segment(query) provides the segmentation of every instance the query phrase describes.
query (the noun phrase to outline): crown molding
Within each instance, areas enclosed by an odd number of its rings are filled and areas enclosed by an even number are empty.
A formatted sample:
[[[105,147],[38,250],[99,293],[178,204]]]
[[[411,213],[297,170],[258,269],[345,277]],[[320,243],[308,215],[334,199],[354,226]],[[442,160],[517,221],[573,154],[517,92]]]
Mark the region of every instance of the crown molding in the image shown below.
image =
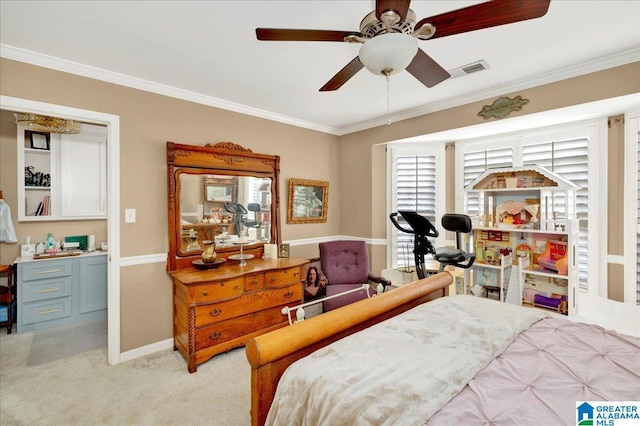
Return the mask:
[[[640,48],[637,48],[605,57],[557,70],[493,87],[462,96],[451,98],[440,102],[436,102],[390,115],[392,124],[396,122],[447,109],[483,100],[506,94],[552,83],[559,81],[640,61]],[[389,118],[385,115],[380,117],[340,129],[338,136],[344,135],[380,126],[386,126]]]
[[[77,75],[162,95],[252,116],[334,135],[338,135],[339,129],[305,121],[217,98],[133,77],[91,66],[50,56],[4,44],[0,44],[0,57]]]
[[[341,128],[322,125],[290,117],[181,89],[70,61],[34,52],[8,45],[0,44],[0,57],[103,81],[166,96],[248,115],[329,134],[341,136],[376,127],[387,125],[388,117],[384,116]],[[591,73],[640,61],[640,47],[623,52],[572,66],[482,90],[469,94],[395,113],[390,116],[392,123],[486,99]]]

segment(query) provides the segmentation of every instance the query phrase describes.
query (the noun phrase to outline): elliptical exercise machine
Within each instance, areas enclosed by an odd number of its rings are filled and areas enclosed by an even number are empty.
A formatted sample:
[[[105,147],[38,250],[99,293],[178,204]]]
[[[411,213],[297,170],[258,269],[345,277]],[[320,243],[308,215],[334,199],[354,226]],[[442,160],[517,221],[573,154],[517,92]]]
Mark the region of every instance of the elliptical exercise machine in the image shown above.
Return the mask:
[[[398,230],[415,235],[414,242],[414,250],[413,250],[416,269],[419,279],[426,278],[424,257],[428,254],[435,255],[436,251],[428,238],[437,238],[439,233],[432,223],[428,219],[414,211],[399,211],[389,215],[391,221]],[[406,229],[400,226],[396,219],[399,213],[412,229]]]

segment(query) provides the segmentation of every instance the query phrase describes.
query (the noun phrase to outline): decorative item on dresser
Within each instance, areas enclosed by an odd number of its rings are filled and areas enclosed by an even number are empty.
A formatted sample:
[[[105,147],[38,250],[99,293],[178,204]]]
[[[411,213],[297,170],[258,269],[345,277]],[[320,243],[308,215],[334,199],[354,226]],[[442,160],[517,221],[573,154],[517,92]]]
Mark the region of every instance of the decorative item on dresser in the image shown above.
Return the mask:
[[[204,147],[167,142],[169,245],[167,270],[173,281],[174,311],[174,349],[180,351],[187,361],[189,372],[194,373],[198,366],[215,355],[243,345],[251,338],[287,325],[288,321],[281,309],[285,306],[303,302],[303,267],[309,260],[292,258],[276,258],[269,253],[265,257],[265,246],[278,247],[280,243],[278,179],[279,175],[279,157],[255,153],[231,142],[224,142]],[[224,208],[231,205],[236,207],[234,216],[222,216]],[[213,262],[206,263],[207,251],[216,252]],[[253,213],[250,217],[237,214],[246,207]]]

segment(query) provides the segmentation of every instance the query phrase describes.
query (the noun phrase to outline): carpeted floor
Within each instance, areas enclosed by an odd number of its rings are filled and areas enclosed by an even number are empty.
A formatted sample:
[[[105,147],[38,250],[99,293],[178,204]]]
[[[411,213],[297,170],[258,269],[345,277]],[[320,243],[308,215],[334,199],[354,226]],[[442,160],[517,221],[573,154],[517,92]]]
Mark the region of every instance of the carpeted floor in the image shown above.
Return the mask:
[[[90,321],[43,330],[35,331],[32,341],[27,361],[27,366],[31,366],[43,364],[87,351],[107,347],[107,318]]]
[[[186,362],[178,352],[167,350],[113,366],[107,365],[107,346],[89,350],[86,343],[70,345],[76,350],[62,349],[53,337],[31,332],[7,335],[5,329],[0,329],[0,425],[246,425],[250,424],[250,369],[243,348],[219,355],[199,367],[196,373],[188,374]],[[78,340],[79,330],[67,330],[68,334],[57,339]]]

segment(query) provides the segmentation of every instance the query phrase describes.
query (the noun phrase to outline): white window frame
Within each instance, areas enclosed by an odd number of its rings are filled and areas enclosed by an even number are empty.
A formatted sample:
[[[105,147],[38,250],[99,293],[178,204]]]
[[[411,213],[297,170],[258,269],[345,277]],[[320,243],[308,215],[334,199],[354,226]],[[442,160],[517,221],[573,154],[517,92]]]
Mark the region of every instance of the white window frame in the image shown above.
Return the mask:
[[[637,305],[637,266],[638,262],[637,255],[637,239],[640,234],[640,224],[637,219],[638,193],[638,172],[637,168],[638,156],[638,134],[640,131],[640,110],[625,114],[625,161],[624,180],[626,184],[624,200],[624,213],[625,229],[632,230],[636,230],[636,232],[624,232],[624,245],[625,249],[624,258],[625,281],[624,290],[624,299],[625,303]]]
[[[435,177],[436,181],[435,204],[435,213],[438,223],[434,223],[440,234],[436,241],[436,246],[444,244],[444,234],[439,223],[440,219],[445,212],[447,187],[446,176],[446,165],[445,142],[426,142],[418,146],[419,141],[411,144],[406,143],[388,144],[387,149],[387,217],[392,213],[397,211],[397,205],[396,201],[397,197],[396,188],[397,181],[396,164],[396,158],[400,156],[434,156],[436,159],[436,168]],[[397,232],[401,232],[394,227],[389,219],[387,225],[388,244],[387,245],[387,268],[395,269],[397,262]]]
[[[584,137],[588,138],[589,148],[588,164],[589,170],[589,199],[595,201],[589,203],[588,211],[589,223],[589,235],[595,235],[590,241],[588,249],[588,292],[595,295],[606,296],[607,279],[606,275],[607,267],[607,249],[606,244],[593,244],[598,241],[607,241],[607,226],[598,226],[607,222],[607,197],[606,179],[597,179],[597,176],[606,176],[607,170],[607,118],[599,118],[566,124],[539,128],[456,142],[455,169],[456,212],[464,212],[464,156],[465,150],[478,150],[504,147],[511,144],[513,148],[513,166],[520,166],[522,162],[522,146],[526,143],[533,143],[540,140],[576,138]]]

